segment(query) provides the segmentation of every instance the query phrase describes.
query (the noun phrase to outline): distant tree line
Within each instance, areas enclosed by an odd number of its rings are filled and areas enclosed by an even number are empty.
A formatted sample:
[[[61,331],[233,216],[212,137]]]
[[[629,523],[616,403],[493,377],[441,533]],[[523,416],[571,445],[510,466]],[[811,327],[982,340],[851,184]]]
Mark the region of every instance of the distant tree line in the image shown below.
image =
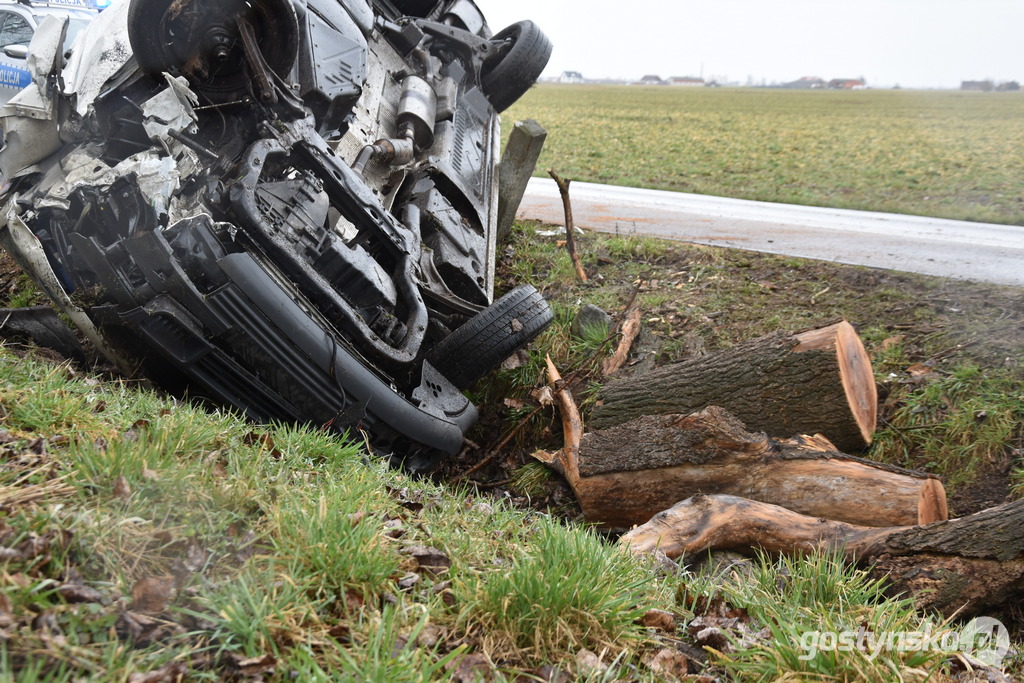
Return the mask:
[[[991,80],[986,80],[982,81],[963,81],[960,89],[966,91],[977,91],[990,92],[994,91],[1001,92],[1015,92],[1020,90],[1020,84],[1016,81],[1010,81],[1002,82],[997,84]]]

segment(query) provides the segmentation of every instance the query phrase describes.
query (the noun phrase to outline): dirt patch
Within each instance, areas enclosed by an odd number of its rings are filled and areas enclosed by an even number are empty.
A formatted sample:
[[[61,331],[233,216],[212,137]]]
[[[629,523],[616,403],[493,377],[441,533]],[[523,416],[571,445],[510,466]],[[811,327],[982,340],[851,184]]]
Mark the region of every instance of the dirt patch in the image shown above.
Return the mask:
[[[985,469],[974,480],[956,488],[949,497],[949,512],[951,517],[958,517],[968,515],[1007,502],[1011,500],[1010,477],[1009,467],[996,466],[989,469]]]

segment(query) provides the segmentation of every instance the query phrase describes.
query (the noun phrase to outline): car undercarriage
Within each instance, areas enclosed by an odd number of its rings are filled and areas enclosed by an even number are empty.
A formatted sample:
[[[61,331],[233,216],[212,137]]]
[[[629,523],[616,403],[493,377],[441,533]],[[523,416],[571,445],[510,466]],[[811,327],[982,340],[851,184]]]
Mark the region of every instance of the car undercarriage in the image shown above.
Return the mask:
[[[550,54],[550,43],[532,22],[522,21],[493,36],[472,0],[397,2],[386,0],[266,0],[214,3],[197,0],[127,0],[108,9],[76,40],[66,61],[56,48],[62,36],[60,22],[41,27],[32,45],[36,81],[0,111],[6,135],[0,165],[4,178],[0,240],[87,338],[125,373],[142,374],[174,392],[234,407],[255,420],[299,422],[364,433],[372,449],[419,473],[459,450],[477,412],[462,392],[542,331],[553,317],[542,296],[525,284],[494,300],[500,113],[537,79]]]

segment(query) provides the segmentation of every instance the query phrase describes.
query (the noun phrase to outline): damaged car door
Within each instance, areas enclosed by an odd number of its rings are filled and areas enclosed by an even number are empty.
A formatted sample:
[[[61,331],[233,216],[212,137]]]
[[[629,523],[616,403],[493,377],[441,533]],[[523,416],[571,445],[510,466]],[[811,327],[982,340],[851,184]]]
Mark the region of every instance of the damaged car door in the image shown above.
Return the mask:
[[[41,42],[35,83],[0,111],[8,135],[0,159],[6,187],[0,218],[0,240],[100,350],[123,368],[138,367],[167,389],[233,406],[257,421],[282,420],[364,431],[373,449],[414,471],[429,470],[442,457],[458,451],[477,411],[461,392],[541,332],[553,317],[543,297],[527,284],[493,300],[500,113],[536,81],[550,54],[550,44],[533,22],[521,22],[493,35],[472,0],[409,2],[350,0],[125,0],[108,8],[79,36],[66,62]],[[53,26],[41,36],[56,44],[62,32]]]

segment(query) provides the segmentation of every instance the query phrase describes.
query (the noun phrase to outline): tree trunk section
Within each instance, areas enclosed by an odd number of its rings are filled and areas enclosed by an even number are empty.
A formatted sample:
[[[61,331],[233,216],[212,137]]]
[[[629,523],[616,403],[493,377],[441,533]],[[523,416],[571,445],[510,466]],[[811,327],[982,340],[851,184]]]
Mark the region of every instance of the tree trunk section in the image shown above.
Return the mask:
[[[621,537],[620,542],[636,553],[661,552],[671,558],[717,550],[748,552],[756,548],[779,554],[799,554],[818,549],[841,551],[849,561],[870,565],[872,574],[887,579],[893,593],[910,594],[919,608],[934,609],[946,616],[976,614],[989,608],[1003,606],[1024,596],[1024,504],[1024,500],[1018,500],[965,517],[920,526],[873,528],[801,515],[781,507],[732,496],[708,496],[698,495],[681,502]]]
[[[940,480],[930,475],[860,459],[840,453],[825,438],[801,436],[780,441],[746,431],[741,423],[726,411],[714,406],[689,416],[669,415],[645,416],[611,428],[584,434],[579,446],[578,478],[573,487],[587,520],[611,528],[625,529],[647,522],[653,515],[695,494],[728,494],[779,505],[799,513],[867,526],[884,527],[925,523],[948,518],[945,493]]]
[[[785,437],[797,434],[823,434],[842,451],[855,452],[869,445],[876,425],[877,393],[869,358],[852,325],[844,321],[831,326],[795,335],[779,333],[739,344],[732,349],[668,365],[654,371],[607,384],[598,395],[599,403],[591,415],[590,427],[600,430],[643,415],[690,414],[713,404],[725,408],[751,429]]]

